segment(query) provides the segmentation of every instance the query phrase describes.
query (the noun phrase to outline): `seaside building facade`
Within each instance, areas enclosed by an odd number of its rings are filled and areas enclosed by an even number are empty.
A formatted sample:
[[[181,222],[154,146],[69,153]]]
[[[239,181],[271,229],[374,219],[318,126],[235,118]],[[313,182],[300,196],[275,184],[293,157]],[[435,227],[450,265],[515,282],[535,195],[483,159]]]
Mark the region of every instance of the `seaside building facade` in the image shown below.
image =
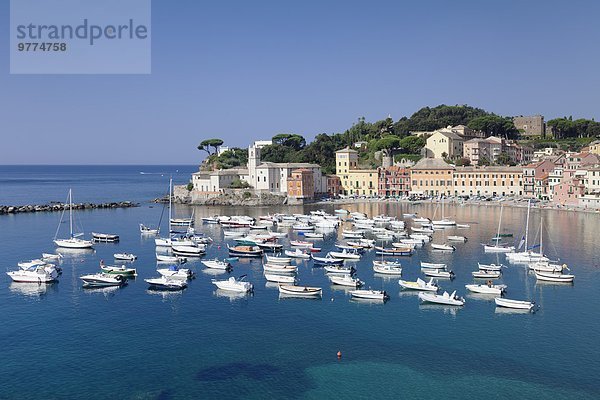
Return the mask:
[[[315,194],[314,182],[313,173],[310,169],[304,168],[300,168],[292,171],[290,176],[287,181],[287,190],[288,196],[294,197],[298,199],[313,199]]]
[[[522,167],[523,171],[523,196],[533,198],[539,195],[547,193],[547,189],[537,186],[539,183],[544,181],[544,175],[546,179],[546,183],[550,173],[554,170],[555,166],[553,162],[549,160],[543,160]]]
[[[504,144],[504,140],[496,137],[489,137],[485,139],[476,138],[466,141],[463,145],[463,156],[469,159],[472,164],[477,164],[481,161],[486,160],[491,163],[496,163],[499,155],[503,152]]]
[[[410,170],[410,179],[411,187],[410,194],[438,196],[436,195],[453,195],[453,173],[456,166],[446,163],[443,159],[437,158],[423,158],[416,163]]]
[[[409,194],[410,190],[410,169],[398,166],[391,166],[386,168],[378,168],[378,196],[390,196],[394,197],[399,196],[405,196]]]
[[[453,195],[462,195],[511,196],[519,196],[523,195],[523,171],[521,167],[501,166],[469,166],[467,167],[456,167],[453,174]]]
[[[353,196],[356,195],[373,196],[377,194],[377,189],[378,175],[377,170],[363,169],[358,169],[358,152],[352,149],[347,147],[336,152],[336,175],[340,177],[341,185],[341,194]]]
[[[327,183],[326,192],[330,197],[334,197],[334,198],[339,196],[342,190],[340,177],[336,175],[327,175],[326,177]]]
[[[226,189],[231,188],[233,181],[248,181],[248,170],[236,168],[231,169],[214,171],[200,171],[192,174],[192,182],[194,190],[206,194],[214,194],[221,193]]]

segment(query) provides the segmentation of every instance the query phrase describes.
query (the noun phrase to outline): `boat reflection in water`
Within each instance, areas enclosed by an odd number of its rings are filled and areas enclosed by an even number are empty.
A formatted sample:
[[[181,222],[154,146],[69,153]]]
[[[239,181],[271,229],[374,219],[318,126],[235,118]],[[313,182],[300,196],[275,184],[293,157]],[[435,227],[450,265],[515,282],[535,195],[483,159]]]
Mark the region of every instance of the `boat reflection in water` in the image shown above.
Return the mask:
[[[443,311],[444,314],[453,315],[451,316],[456,316],[458,311],[464,308],[456,306],[439,304],[426,303],[422,303],[420,304],[419,305],[419,310],[424,311]]]
[[[106,298],[115,296],[115,294],[123,287],[121,286],[110,286],[102,287],[86,286],[82,286],[83,293],[87,294],[88,295],[101,294],[105,296]]]
[[[495,314],[502,314],[506,315],[515,314],[533,314],[535,313],[528,309],[520,309],[501,307],[495,307]]]
[[[249,298],[253,294],[250,292],[237,292],[224,290],[220,289],[216,289],[213,293],[216,297],[228,298],[231,302],[233,302],[238,300],[245,299]]]
[[[58,292],[58,287],[55,283],[57,282],[47,283],[31,283],[15,282],[11,282],[9,286],[10,292],[19,295],[30,297],[42,297],[51,292]]]

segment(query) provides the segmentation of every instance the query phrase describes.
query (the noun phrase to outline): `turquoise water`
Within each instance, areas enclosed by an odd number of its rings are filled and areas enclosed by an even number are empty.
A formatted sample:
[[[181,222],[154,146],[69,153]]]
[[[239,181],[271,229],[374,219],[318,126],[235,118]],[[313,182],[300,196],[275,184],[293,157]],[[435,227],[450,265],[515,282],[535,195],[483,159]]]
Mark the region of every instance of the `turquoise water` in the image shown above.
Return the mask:
[[[443,289],[467,296],[465,308],[420,305],[416,294],[401,292],[396,279],[376,277],[371,270],[372,253],[356,264],[357,276],[373,289],[386,289],[392,297],[385,305],[351,301],[346,291],[330,286],[321,268],[313,268],[312,262],[299,262],[299,282],[324,287],[322,300],[279,299],[276,287],[266,285],[259,260],[236,262],[233,275],[247,274],[256,287],[253,296],[233,297],[215,290],[208,275],[197,261],[187,264],[199,274],[182,293],[150,292],[142,279],[156,275],[153,241],[139,236],[138,223],[157,223],[163,207],[144,201],[165,194],[170,172],[183,184],[194,167],[52,167],[52,183],[41,190],[37,167],[20,171],[0,166],[0,204],[36,203],[65,198],[70,185],[80,201],[131,200],[143,202],[140,208],[78,212],[76,220],[87,231],[113,232],[122,235],[119,244],[97,244],[95,252],[71,254],[62,261],[63,273],[58,284],[46,286],[12,284],[6,275],[0,281],[0,343],[2,351],[0,398],[20,399],[85,397],[102,399],[265,398],[315,399],[332,398],[517,398],[568,399],[599,398],[600,361],[597,287],[600,280],[595,241],[600,221],[598,215],[543,210],[545,252],[568,263],[577,277],[574,285],[539,284],[521,267],[509,267],[501,280],[508,285],[508,298],[534,299],[542,306],[536,314],[517,314],[497,311],[492,301],[467,295],[464,288],[478,262],[503,262],[505,256],[484,254],[480,244],[495,234],[500,209],[493,207],[448,207],[446,213],[472,225],[468,230],[449,230],[470,238],[453,254],[439,254],[424,247],[412,257],[403,257],[403,279],[416,279],[420,261],[445,262],[458,274],[454,281],[439,280]],[[15,268],[16,263],[55,249],[51,244],[60,217],[58,213],[0,216],[0,237],[3,270]],[[112,254],[123,250],[137,254],[138,278],[126,287],[111,291],[82,289],[78,276],[97,270],[100,259],[112,261]],[[413,212],[432,217],[435,204],[355,204],[347,207],[372,214]],[[272,208],[196,208],[195,217],[217,214],[247,214],[256,216],[276,211]],[[523,228],[525,209],[504,209],[503,226],[518,237]],[[208,258],[227,254],[220,227],[197,225],[216,241],[208,250]],[[532,237],[536,236],[541,212],[532,212]],[[174,214],[182,216],[192,213],[189,207],[177,206]],[[332,246],[337,238],[329,235],[323,243],[324,251]],[[285,211],[303,212],[298,206]],[[344,354],[340,361],[336,356],[338,349]],[[138,173],[145,169],[157,175]]]

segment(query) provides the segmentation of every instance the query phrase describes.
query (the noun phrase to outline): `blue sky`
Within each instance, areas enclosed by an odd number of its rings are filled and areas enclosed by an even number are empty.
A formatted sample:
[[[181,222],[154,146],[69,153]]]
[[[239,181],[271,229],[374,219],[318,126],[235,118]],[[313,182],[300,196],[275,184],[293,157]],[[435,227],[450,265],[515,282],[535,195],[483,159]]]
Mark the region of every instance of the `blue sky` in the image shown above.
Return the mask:
[[[395,1],[233,1],[153,0],[152,5],[152,74],[146,75],[9,75],[8,0],[0,1],[0,127],[1,133],[0,164],[196,164],[204,156],[195,148],[204,138],[221,137],[231,146],[246,146],[254,139],[267,139],[281,132],[295,132],[311,140],[316,134],[342,132],[361,116],[373,122],[390,114],[395,120],[428,105],[468,104],[504,115],[542,114],[548,119],[565,115],[599,119],[600,89],[599,58],[600,26],[597,22],[600,3],[589,1],[556,2],[552,1],[416,1],[403,3]]]

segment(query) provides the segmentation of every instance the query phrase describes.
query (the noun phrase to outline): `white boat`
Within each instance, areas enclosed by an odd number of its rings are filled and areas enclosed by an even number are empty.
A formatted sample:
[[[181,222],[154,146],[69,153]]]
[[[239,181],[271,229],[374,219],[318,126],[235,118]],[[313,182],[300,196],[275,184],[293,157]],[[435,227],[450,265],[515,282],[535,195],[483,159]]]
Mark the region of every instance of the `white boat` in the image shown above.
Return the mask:
[[[373,271],[376,273],[388,275],[401,275],[402,271],[402,267],[398,266],[384,265],[375,265],[374,263],[373,267]]]
[[[335,208],[334,213],[339,214],[348,214],[349,212],[348,210],[344,209],[336,209]]]
[[[430,223],[431,221],[430,219],[422,217],[416,217],[418,218],[413,218],[413,222],[418,223]]]
[[[438,220],[431,221],[432,225],[437,226],[447,227],[448,226],[454,226],[456,225],[456,221],[450,219],[445,217],[444,214],[444,201],[442,198],[441,205],[441,209],[442,219]]]
[[[230,277],[226,280],[212,280],[212,283],[219,289],[228,291],[239,292],[245,293],[253,290],[253,285],[250,283],[243,280],[247,275],[242,275],[237,279],[234,277]]]
[[[463,236],[453,235],[449,235],[448,237],[447,235],[447,240],[452,241],[461,242],[465,242],[468,240],[467,238]]]
[[[461,224],[457,223],[456,226],[458,228],[470,228],[470,225],[468,224]]]
[[[417,218],[417,213],[403,213],[403,218]]]
[[[92,237],[93,241],[98,242],[118,242],[120,239],[119,235],[115,234],[102,233],[92,232]]]
[[[439,286],[435,283],[432,277],[428,283],[419,278],[415,281],[411,281],[399,280],[399,284],[402,288],[421,291],[432,291],[434,292],[438,290]]]
[[[294,247],[312,248],[314,245],[314,243],[312,242],[300,241],[290,241],[290,245]]]
[[[412,234],[409,236],[411,239],[420,240],[424,242],[430,242],[432,237],[427,234],[418,233],[416,234]]]
[[[309,232],[305,232],[303,236],[306,238],[311,239],[322,239],[324,238],[324,234],[323,233]]]
[[[187,262],[187,259],[183,257],[160,254],[156,253],[156,258],[158,262],[181,263],[179,264]]]
[[[356,278],[354,278],[350,275],[333,275],[329,276],[331,283],[338,285],[345,286],[347,286],[357,288],[363,285],[365,283]]]
[[[158,235],[159,231],[159,229],[154,229],[147,226],[141,223],[139,224],[140,232],[141,234],[148,235]]]
[[[276,264],[270,264],[266,263],[268,264],[263,264],[263,268],[264,272],[266,272],[278,274],[283,274],[296,273],[297,271],[297,266],[286,265]]]
[[[358,260],[362,257],[356,252],[352,252],[345,249],[343,251],[339,252],[332,251],[328,253],[330,255],[335,258],[342,259],[347,259]]]
[[[279,290],[280,294],[295,296],[304,297],[320,297],[322,294],[322,288],[316,287],[299,286],[287,285],[280,285]]]
[[[127,283],[127,279],[123,276],[119,275],[113,275],[101,273],[94,274],[88,274],[79,277],[83,282],[83,287],[101,287],[118,286],[122,286]]]
[[[113,255],[115,260],[133,261],[137,259],[137,256],[133,254],[129,253],[116,253]]]
[[[356,270],[352,267],[348,267],[340,265],[326,265],[322,268],[328,273],[337,274],[351,274]]]
[[[245,236],[247,232],[245,231],[226,230],[224,230],[223,233],[224,237],[241,237]]]
[[[354,298],[360,299],[379,300],[383,301],[389,299],[389,295],[385,291],[375,290],[359,289],[357,290],[350,291],[350,295]]]
[[[481,270],[477,271],[473,271],[471,275],[475,278],[484,279],[496,279],[500,277],[501,273],[501,271],[492,271]]]
[[[291,257],[287,257],[275,256],[265,255],[268,264],[290,264],[292,260],[292,258]]]
[[[200,262],[208,268],[223,270],[227,270],[231,269],[231,265],[230,263],[226,261],[222,261],[216,258],[212,260],[203,260]]]
[[[303,252],[303,251],[299,249],[295,249],[295,251],[287,250],[284,251],[285,255],[290,257],[293,258],[309,259],[311,257],[310,253]]]
[[[479,270],[482,271],[499,271],[505,266],[501,264],[498,265],[496,264],[484,264],[478,263]]]
[[[568,271],[568,266],[565,264],[560,265],[547,262],[538,262],[528,265],[529,269],[537,272],[552,273],[560,273],[567,269]]]
[[[43,265],[39,265],[28,269],[21,269],[14,271],[10,271],[6,273],[14,282],[35,283],[49,283],[53,282],[57,279],[58,275],[57,271],[54,267],[50,267]]]
[[[144,279],[145,282],[149,284],[151,289],[168,290],[181,290],[187,287],[187,281],[178,279],[173,279],[163,276],[158,278],[154,278]]]
[[[443,278],[452,279],[456,276],[455,275],[452,271],[448,271],[444,269],[422,269],[422,271],[426,276],[430,277]]]
[[[550,260],[541,253],[536,253],[532,251],[528,248],[529,225],[530,212],[531,200],[529,200],[528,203],[525,235],[519,247],[524,244],[525,251],[509,253],[506,254],[507,259],[511,262],[516,263],[533,263],[549,261]],[[539,238],[542,239],[543,237],[543,231]],[[540,249],[542,249],[542,246],[540,242]]]
[[[401,267],[401,262],[397,260],[393,261],[389,260],[374,260],[373,262],[373,266],[382,267]]]
[[[454,246],[446,244],[440,244],[432,243],[431,246],[434,250],[447,251],[455,251],[456,249]]]
[[[267,281],[271,282],[282,283],[295,284],[296,280],[297,279],[293,276],[287,275],[271,274],[265,273],[264,275]]]
[[[510,253],[515,251],[515,247],[513,246],[500,244],[490,245],[484,244],[484,251],[487,252],[506,253]]]
[[[45,260],[39,259],[33,259],[35,260],[22,261],[17,263],[17,266],[22,269],[29,269],[42,265],[42,266],[47,264]]]
[[[70,234],[68,239],[60,239],[54,238],[54,243],[59,247],[71,248],[80,249],[92,248],[94,244],[91,240],[84,240],[79,238],[80,234],[74,234],[73,229],[73,210],[72,195],[72,191],[73,190],[69,189],[68,201],[69,207],[69,222]],[[59,224],[59,229],[62,222],[62,215]],[[57,229],[57,235],[59,230]]]
[[[492,284],[489,281],[488,284],[469,284],[465,285],[466,289],[472,292],[482,294],[487,294],[501,296],[505,291],[507,287],[506,285],[498,285]]]
[[[211,217],[202,217],[201,219],[203,223],[212,224],[217,224],[219,223],[218,216],[215,216]]]
[[[535,271],[535,275],[538,281],[544,281],[550,282],[567,283],[572,283],[574,280],[574,275],[570,274],[554,273],[541,272]]]
[[[426,268],[427,269],[446,269],[447,265],[443,263],[434,263],[424,262],[420,262],[420,265],[422,269]]]
[[[342,237],[346,239],[360,239],[364,237],[364,233],[362,232],[357,231],[355,232],[344,232],[342,233]]]
[[[532,310],[535,306],[535,302],[531,301],[524,301],[508,299],[500,297],[494,298],[496,306],[517,309],[521,309]]]
[[[292,227],[293,230],[300,231],[313,231],[315,228],[315,226],[307,224],[294,224]]]
[[[334,265],[338,265],[343,264],[344,260],[345,259],[336,258],[332,256],[328,253],[325,257],[318,257],[313,255],[312,258],[315,264]]]
[[[181,245],[177,245],[173,244],[171,248],[174,254],[180,256],[195,257],[199,257],[205,254],[205,246],[195,246]]]
[[[417,246],[423,246],[425,242],[421,239],[405,238],[406,239],[401,239],[400,238],[399,243],[392,243],[392,246],[395,247]]]
[[[64,257],[60,254],[48,253],[42,253],[42,259],[44,260],[48,260],[57,261],[63,258]]]
[[[187,280],[192,278],[194,274],[190,269],[180,268],[176,265],[172,265],[167,268],[160,268],[156,271],[162,276],[172,279]]]
[[[458,306],[463,306],[465,302],[463,298],[456,295],[456,291],[453,291],[451,295],[444,291],[444,293],[440,295],[433,293],[419,293],[418,297],[424,302],[440,304]]]

